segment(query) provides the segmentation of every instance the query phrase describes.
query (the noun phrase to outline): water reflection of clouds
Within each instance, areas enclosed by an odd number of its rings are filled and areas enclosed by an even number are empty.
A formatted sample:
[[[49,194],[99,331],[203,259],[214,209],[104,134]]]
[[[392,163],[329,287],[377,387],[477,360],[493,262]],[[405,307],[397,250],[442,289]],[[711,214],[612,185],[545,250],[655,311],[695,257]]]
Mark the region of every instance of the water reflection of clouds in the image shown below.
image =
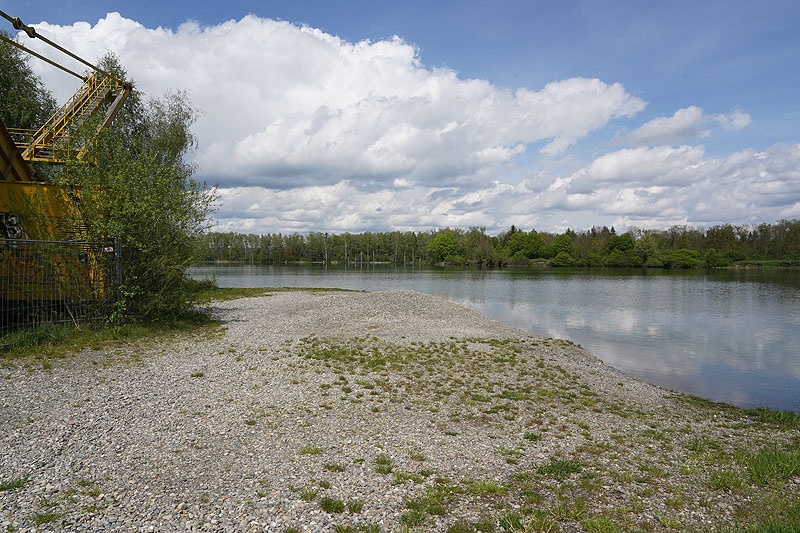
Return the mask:
[[[242,267],[228,276],[231,267],[206,269],[206,274],[216,274],[220,286],[291,286],[336,287],[367,290],[398,289],[416,290],[445,297],[537,335],[567,338],[583,346],[608,363],[638,378],[690,393],[744,405],[754,402],[775,407],[797,408],[800,385],[800,274],[782,274],[775,279],[771,273],[723,271],[704,274],[655,271],[582,271],[578,272],[530,271],[365,268],[348,270],[295,267]]]
[[[647,293],[639,300],[629,292],[618,296],[616,305],[606,305],[611,293],[622,288],[616,283],[612,290],[577,290],[573,287],[559,291],[558,298],[548,301],[547,291],[539,291],[537,304],[525,301],[524,294],[516,293],[515,304],[495,300],[484,304],[482,311],[534,333],[565,337],[581,344],[606,362],[634,376],[669,387],[742,405],[752,404],[754,398],[760,398],[759,403],[785,407],[792,397],[791,390],[800,395],[800,339],[792,321],[784,319],[793,313],[772,309],[769,300],[762,300],[770,291],[731,287],[729,283],[717,285],[724,295],[698,293],[699,286],[682,279],[676,290],[670,289],[662,277],[654,287],[638,287]],[[783,390],[774,390],[776,378],[782,378]],[[760,379],[754,382],[753,371],[759,371]],[[706,291],[716,288],[713,284],[702,288]],[[580,300],[569,301],[581,294]]]

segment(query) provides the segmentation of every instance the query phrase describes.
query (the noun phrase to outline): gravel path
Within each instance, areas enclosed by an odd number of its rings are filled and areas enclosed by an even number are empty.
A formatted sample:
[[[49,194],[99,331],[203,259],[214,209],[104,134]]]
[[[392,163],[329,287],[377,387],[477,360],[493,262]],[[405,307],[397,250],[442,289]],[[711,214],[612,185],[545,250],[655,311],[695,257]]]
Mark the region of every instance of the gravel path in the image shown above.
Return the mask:
[[[39,360],[7,360],[0,371],[0,527],[10,530],[177,531],[397,531],[407,528],[429,531],[499,531],[535,521],[565,531],[589,531],[604,520],[621,528],[693,528],[736,519],[737,508],[754,497],[752,490],[740,496],[702,484],[717,469],[689,441],[701,434],[713,449],[732,454],[736,445],[797,440],[797,433],[758,425],[737,410],[694,405],[678,394],[625,377],[570,342],[534,337],[440,298],[404,291],[366,293],[293,291],[214,304],[214,314],[224,325],[219,330],[158,343],[146,342],[113,349],[81,352],[44,370]],[[800,486],[797,479],[788,481],[788,494],[797,496]]]

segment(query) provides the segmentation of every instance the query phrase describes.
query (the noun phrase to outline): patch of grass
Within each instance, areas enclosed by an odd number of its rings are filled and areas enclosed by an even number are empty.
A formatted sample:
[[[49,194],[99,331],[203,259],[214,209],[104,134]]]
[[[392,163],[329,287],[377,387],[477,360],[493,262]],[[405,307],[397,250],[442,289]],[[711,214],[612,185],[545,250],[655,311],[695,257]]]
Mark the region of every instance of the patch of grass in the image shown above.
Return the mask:
[[[409,456],[412,460],[420,462],[424,462],[426,459],[425,455],[420,452],[412,451],[410,453],[409,451]]]
[[[335,463],[326,463],[323,465],[325,469],[331,472],[343,472],[345,471],[345,467],[339,464]]]
[[[768,408],[759,407],[745,410],[746,413],[757,418],[760,421],[767,424],[772,424],[787,429],[795,429],[800,428],[800,412],[775,410]]]
[[[759,485],[765,485],[774,482],[787,480],[800,475],[800,447],[793,447],[787,450],[782,450],[776,447],[768,447],[745,456],[744,461],[753,482]]]
[[[345,504],[342,500],[327,497],[320,499],[320,506],[325,512],[332,513],[342,513],[345,509]]]
[[[558,519],[573,520],[581,520],[587,509],[587,505],[581,500],[570,501],[562,500],[558,500],[549,507],[548,512],[554,517]]]
[[[523,522],[522,516],[518,513],[510,513],[501,517],[499,521],[500,526],[503,530],[515,532],[520,530],[524,527]]]
[[[743,531],[750,533],[795,533],[800,531],[800,500],[795,497],[774,494],[761,498],[755,499],[737,509],[735,515],[738,522],[735,532]]]
[[[617,533],[622,531],[619,525],[611,519],[600,516],[588,518],[581,521],[582,526],[587,533]]]
[[[194,372],[190,374],[190,377],[194,378],[203,377],[205,373],[201,372]]]
[[[376,472],[383,474],[387,474],[392,472],[392,465],[393,463],[390,457],[384,454],[381,454],[376,457],[375,461],[377,465]]]
[[[403,513],[400,517],[400,523],[408,527],[413,527],[422,525],[425,521],[427,516],[425,512],[421,510],[413,509]]]
[[[12,491],[24,487],[28,480],[27,478],[20,478],[5,482],[0,482],[0,491]]]
[[[302,500],[307,501],[311,501],[316,498],[318,494],[318,489],[309,488],[301,491],[299,495]]]
[[[106,347],[122,346],[127,343],[140,340],[155,340],[183,333],[209,332],[215,330],[221,324],[211,318],[209,314],[201,311],[189,311],[169,320],[161,320],[152,322],[144,321],[132,321],[125,324],[109,326],[87,324],[78,329],[68,324],[44,324],[38,327],[15,331],[10,334],[0,337],[0,358],[16,358],[34,356],[41,358],[62,358],[69,354],[78,352],[86,348],[99,349]]]
[[[50,512],[46,512],[42,513],[36,513],[30,516],[30,518],[35,524],[39,525],[48,524],[53,522],[59,519],[62,515],[58,513]]]
[[[457,522],[449,526],[446,533],[475,533],[477,531],[473,525],[467,522],[462,520],[458,520]]]
[[[354,500],[347,502],[347,508],[350,513],[359,513],[363,510],[364,502],[359,500]]]
[[[523,436],[524,439],[533,442],[538,442],[542,437],[541,433],[527,432],[525,432]]]
[[[319,447],[310,445],[305,445],[299,449],[299,453],[302,455],[318,455],[322,453],[323,449]]]
[[[563,481],[573,474],[581,472],[582,468],[582,462],[571,460],[552,460],[550,463],[540,466],[535,470],[540,474],[545,475],[559,481]]]
[[[745,484],[741,477],[735,472],[728,470],[722,471],[713,471],[710,475],[708,486],[716,490],[723,490],[733,492],[738,491],[744,488]]]
[[[419,474],[400,472],[395,472],[395,484],[402,484],[407,481],[411,481],[418,484],[424,482],[424,477]]]

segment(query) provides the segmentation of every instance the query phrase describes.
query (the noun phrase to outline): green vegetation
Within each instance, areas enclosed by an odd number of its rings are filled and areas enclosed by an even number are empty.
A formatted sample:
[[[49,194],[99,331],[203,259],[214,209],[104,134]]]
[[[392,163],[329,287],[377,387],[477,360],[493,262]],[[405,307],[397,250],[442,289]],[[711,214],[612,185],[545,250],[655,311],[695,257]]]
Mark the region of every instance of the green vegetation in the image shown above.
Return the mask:
[[[719,225],[704,229],[678,225],[662,231],[633,228],[619,236],[613,228],[601,227],[579,232],[568,230],[561,235],[534,231],[524,232],[514,226],[496,236],[487,235],[484,228],[448,228],[427,232],[336,234],[311,233],[307,235],[291,234],[248,235],[231,233],[209,233],[197,237],[202,260],[261,263],[312,262],[360,263],[379,262],[395,264],[436,264],[500,266],[527,266],[543,264],[555,266],[602,267],[715,268],[733,265],[786,268],[800,267],[800,220],[795,219],[749,226]]]
[[[573,474],[581,472],[582,468],[582,464],[580,462],[571,460],[553,460],[548,463],[537,468],[537,472],[557,480],[559,481],[563,481]]]
[[[6,482],[0,482],[0,491],[10,491],[24,487],[28,480],[25,478],[16,479]]]
[[[329,513],[342,513],[345,509],[345,503],[340,500],[327,497],[323,497],[319,502],[321,508],[325,511]]]
[[[301,447],[299,451],[300,455],[318,455],[322,453],[322,448],[316,446],[310,445],[306,445]]]
[[[78,217],[85,227],[90,240],[103,240],[113,235],[122,244],[122,300],[118,302],[115,319],[133,318],[159,320],[169,319],[189,309],[192,303],[186,284],[186,269],[196,257],[196,238],[206,230],[213,196],[204,185],[191,179],[197,168],[186,159],[196,143],[191,128],[198,115],[185,92],[167,94],[160,98],[149,98],[134,89],[112,124],[103,130],[97,139],[96,166],[78,165],[65,167],[56,183],[81,189]],[[109,54],[99,60],[100,67],[122,79],[128,78],[115,55]]]
[[[65,357],[68,353],[74,353],[86,348],[99,349],[111,348],[132,342],[149,341],[186,333],[211,333],[217,329],[218,323],[210,318],[209,314],[198,311],[189,311],[167,320],[152,321],[144,320],[127,322],[123,324],[101,325],[94,327],[83,326],[79,329],[71,324],[45,324],[33,328],[15,331],[0,338],[0,358],[12,358],[34,356],[41,359]]]

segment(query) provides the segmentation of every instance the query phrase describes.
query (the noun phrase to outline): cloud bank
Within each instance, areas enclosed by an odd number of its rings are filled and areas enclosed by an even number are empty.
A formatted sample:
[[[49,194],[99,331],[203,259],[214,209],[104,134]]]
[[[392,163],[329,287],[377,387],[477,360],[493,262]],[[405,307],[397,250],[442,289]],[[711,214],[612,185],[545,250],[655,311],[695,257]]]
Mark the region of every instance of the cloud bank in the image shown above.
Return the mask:
[[[540,90],[499,88],[484,80],[462,79],[452,70],[424,68],[416,48],[396,37],[388,41],[350,43],[316,29],[252,16],[208,28],[189,22],[174,31],[146,28],[113,12],[93,26],[81,22],[68,27],[40,24],[39,29],[85,57],[96,57],[111,48],[120,56],[140,88],[155,95],[170,87],[188,87],[196,104],[207,113],[196,126],[201,148],[196,158],[206,176],[228,185],[256,185],[279,189],[335,183],[345,178],[352,183],[379,183],[401,179],[424,184],[473,184],[494,175],[531,143],[545,142],[542,153],[558,154],[615,117],[630,116],[644,108],[644,102],[626,92],[620,84],[608,84],[596,79],[575,78],[551,83]]]
[[[466,79],[449,69],[425,67],[419,49],[399,38],[351,43],[317,29],[253,16],[208,27],[189,21],[175,30],[147,27],[112,12],[95,24],[80,22],[67,26],[36,24],[37,30],[82,56],[94,59],[113,49],[139,88],[150,95],[187,88],[195,105],[204,112],[197,124],[199,177],[221,185],[217,230],[263,232],[424,230],[444,226],[485,226],[491,232],[510,226],[554,230],[604,224],[662,227],[674,223],[744,222],[800,216],[800,145],[788,141],[758,152],[747,147],[729,155],[710,156],[699,142],[721,131],[739,131],[750,124],[751,116],[739,109],[711,115],[695,105],[676,110],[672,116],[655,118],[614,139],[610,129],[616,121],[631,123],[646,105],[619,83],[579,77],[552,82],[541,88],[503,88],[481,79]],[[61,101],[75,90],[74,80],[35,60],[32,65]],[[582,161],[588,139],[606,137],[588,148],[596,153]],[[621,142],[628,147],[602,153]],[[33,49],[39,44],[22,39]]]

